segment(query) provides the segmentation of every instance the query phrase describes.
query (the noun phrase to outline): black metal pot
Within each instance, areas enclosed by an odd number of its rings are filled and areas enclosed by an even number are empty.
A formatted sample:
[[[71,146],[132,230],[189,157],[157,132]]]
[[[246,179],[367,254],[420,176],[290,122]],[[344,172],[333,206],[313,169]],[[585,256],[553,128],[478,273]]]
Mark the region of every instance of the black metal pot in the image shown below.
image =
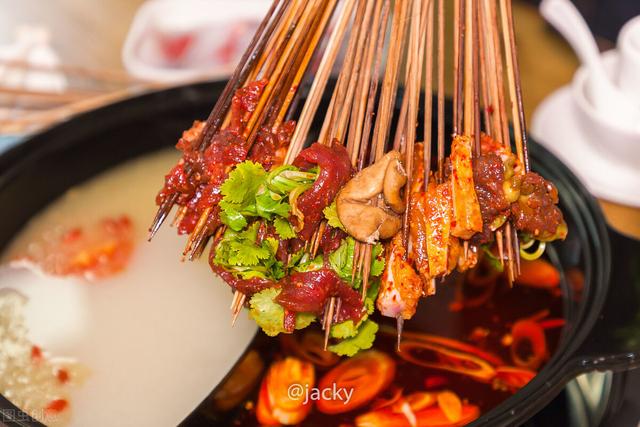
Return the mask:
[[[549,254],[561,271],[571,267],[580,267],[585,273],[584,289],[576,294],[563,279],[566,325],[559,348],[539,374],[524,388],[476,421],[473,425],[517,425],[523,423],[551,401],[573,377],[581,373],[597,370],[625,370],[640,366],[640,243],[608,230],[598,205],[577,179],[560,161],[539,145],[531,142],[530,149],[534,169],[557,184],[570,233],[566,241],[554,244]],[[0,226],[0,251],[14,237],[30,218],[70,187],[126,160],[174,144],[182,130],[189,127],[194,118],[205,117],[225,85],[218,82],[197,84],[155,92],[107,106],[81,115],[32,137],[0,156],[0,205],[3,211]],[[7,400],[0,396],[0,420],[9,425],[39,425],[23,414]]]

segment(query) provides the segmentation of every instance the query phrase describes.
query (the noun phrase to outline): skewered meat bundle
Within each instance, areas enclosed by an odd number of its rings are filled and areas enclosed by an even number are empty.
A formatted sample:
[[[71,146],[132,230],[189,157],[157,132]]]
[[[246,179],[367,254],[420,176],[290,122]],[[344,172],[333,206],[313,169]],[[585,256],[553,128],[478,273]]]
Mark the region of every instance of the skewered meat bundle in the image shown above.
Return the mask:
[[[413,317],[420,297],[436,294],[436,282],[456,270],[464,271],[474,267],[485,253],[495,256],[513,282],[520,267],[519,256],[537,257],[547,242],[566,237],[567,229],[558,206],[558,193],[554,185],[529,169],[510,3],[504,0],[456,0],[454,11],[454,125],[449,157],[445,157],[444,112],[444,1],[424,2],[416,0],[329,0],[275,0],[207,122],[195,122],[176,144],[183,157],[167,176],[156,201],[160,207],[150,230],[152,237],[175,204],[178,232],[189,236],[183,255],[193,260],[201,255],[212,240],[209,260],[212,270],[234,290],[232,309],[234,321],[243,306],[268,335],[293,332],[318,320],[325,331],[325,347],[348,356],[371,346],[378,326],[370,317],[376,306],[382,315],[397,318],[399,340],[403,320]],[[428,95],[433,89],[433,58],[437,58],[437,154],[432,161],[432,105],[429,95],[424,101],[424,143],[415,143],[422,83]],[[304,149],[324,91],[332,95],[318,136]],[[512,153],[503,74],[507,76],[516,151]],[[327,92],[328,77],[342,48],[345,57],[334,87]],[[306,95],[301,92],[312,59],[318,65]],[[394,121],[396,98],[402,103]],[[437,52],[434,52],[434,28],[437,32]]]

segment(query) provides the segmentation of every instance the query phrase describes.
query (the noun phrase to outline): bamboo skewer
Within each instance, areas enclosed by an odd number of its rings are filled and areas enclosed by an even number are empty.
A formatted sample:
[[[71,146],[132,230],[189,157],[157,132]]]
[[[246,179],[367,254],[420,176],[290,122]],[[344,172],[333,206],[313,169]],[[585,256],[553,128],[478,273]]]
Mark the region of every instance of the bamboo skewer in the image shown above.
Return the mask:
[[[368,107],[368,94],[372,76],[372,68],[375,60],[376,46],[383,13],[382,0],[376,0],[373,19],[370,32],[366,32],[366,52],[362,71],[356,84],[355,101],[352,108],[350,126],[348,133],[347,148],[351,155],[351,161],[353,166],[357,169],[358,158],[362,142],[362,138],[366,111]]]
[[[301,12],[300,22],[296,22],[296,25],[292,35],[287,41],[274,69],[267,77],[268,82],[263,91],[259,101],[247,124],[244,137],[250,140],[252,136],[259,128],[256,124],[263,117],[262,113],[272,98],[272,94],[276,86],[286,69],[287,64],[291,64],[292,59],[300,48],[306,33],[321,6],[320,0],[311,0]],[[309,11],[306,13],[301,13],[305,11]]]
[[[407,12],[406,0],[397,0],[394,9],[388,55],[387,68],[385,72],[378,109],[378,113],[373,136],[373,145],[376,150],[372,153],[374,161],[381,158],[384,154],[385,150],[385,142],[389,134],[391,122],[397,89],[399,65],[401,58],[403,42],[406,28],[409,20],[406,18]]]
[[[384,157],[394,125],[393,147],[403,153],[407,180],[404,193],[406,210],[402,218],[402,236],[406,258],[411,250],[409,216],[421,83],[424,82],[424,191],[431,177],[434,73],[437,73],[437,183],[444,182],[444,84],[445,12],[443,0],[397,0],[392,4],[390,0],[344,0],[313,80],[285,157],[285,163],[291,163],[304,146],[336,59],[344,44],[345,58],[323,120],[319,140],[323,145],[344,144],[356,171]],[[486,132],[510,149],[503,80],[502,56],[504,52],[511,115],[514,123],[516,151],[520,162],[529,170],[526,142],[526,134],[511,8],[508,0],[499,0],[500,34],[498,27],[496,0],[454,0],[454,39],[454,135],[473,136],[473,160],[481,156],[481,138],[482,120]],[[338,0],[275,0],[257,35],[208,119],[199,145],[203,150],[213,137],[229,120],[229,105],[234,93],[241,85],[258,77],[265,79],[266,83],[254,111],[246,115],[245,137],[249,151],[263,130],[276,131],[285,119],[294,115],[291,109],[309,65],[338,4]],[[509,281],[513,282],[520,269],[518,235],[510,222],[494,233],[501,263],[507,260]],[[224,228],[210,229],[214,207],[209,207],[200,217],[186,244],[184,255],[194,259],[202,254],[211,236],[220,237]],[[373,245],[356,242],[351,275],[353,282],[362,277],[362,300],[367,296]],[[339,316],[342,301],[333,295],[326,303],[323,311],[324,347],[328,345],[333,323]],[[305,242],[304,250],[314,258],[318,252],[328,223],[322,221],[309,241]],[[159,210],[151,230],[153,235],[176,200],[168,197]],[[231,305],[233,325],[248,296],[236,290]],[[386,65],[381,84],[379,71],[382,61],[389,18],[393,7]],[[394,117],[400,81],[404,79],[404,93],[399,114]],[[400,315],[396,318],[399,350],[404,319]],[[436,72],[434,70],[434,28],[437,28]],[[183,208],[178,210],[175,221],[180,221],[187,211]],[[469,240],[464,240],[464,259],[469,253]],[[437,10],[437,27],[433,22]]]
[[[470,136],[473,132],[474,117],[473,100],[474,87],[473,74],[474,63],[472,38],[473,28],[473,7],[472,0],[464,0],[463,12],[464,20],[464,32],[463,30],[464,43],[463,82],[464,80],[463,99],[464,112],[463,115],[463,133]]]
[[[318,17],[318,21],[312,36],[308,38],[308,42],[304,47],[301,63],[298,64],[298,69],[292,81],[283,87],[297,88],[306,68],[325,28],[336,4],[335,0],[333,0],[327,4],[320,4],[324,9]],[[276,122],[282,120],[293,98],[291,89],[286,94],[277,116]],[[242,302],[232,307],[232,314],[234,321],[243,305],[246,297],[237,290],[234,294],[234,300]],[[321,232],[314,236],[311,251],[314,255],[317,250],[321,239]],[[289,160],[292,156],[292,150],[296,149],[291,143],[286,156]],[[257,119],[255,123],[260,123]]]
[[[248,66],[244,70],[242,66],[243,60],[234,74],[211,114],[207,122],[209,129],[204,128],[211,133],[215,132],[222,121],[221,110],[228,108],[231,97],[241,82],[245,80],[250,73],[250,65],[255,62],[266,43],[268,38],[273,34],[277,23],[284,13],[286,7],[290,0],[285,0],[285,4],[280,9],[278,14],[267,31],[267,35],[258,42],[260,31],[257,32],[252,43],[245,53],[243,58],[249,62]],[[193,259],[201,255],[204,249],[208,236],[205,225],[211,210],[206,210],[200,218],[193,233],[191,234],[186,246],[184,253],[190,252],[189,259]],[[234,300],[235,304],[232,306],[233,318],[234,323],[239,311],[244,303],[246,296],[238,292],[234,293]],[[274,1],[271,9],[261,26],[267,22],[278,2]],[[207,132],[203,130],[203,136],[201,145],[206,144],[207,138]],[[253,53],[250,60],[248,59],[252,50],[253,45],[258,45],[257,52]],[[157,223],[154,219],[154,225]]]
[[[366,40],[365,30],[372,15],[372,6],[380,3],[374,2],[360,3],[354,19],[354,26],[347,45],[346,58],[337,81],[328,111],[327,111],[320,135],[320,143],[331,144],[333,140],[343,141],[346,124],[353,109],[351,105],[354,95],[354,90],[357,80],[353,78],[354,73],[359,78],[361,56],[364,52],[364,44]],[[325,309],[325,317],[322,322],[325,327],[325,350],[328,341],[333,319],[333,306],[336,300],[333,296]],[[353,157],[354,145],[348,146]],[[342,301],[338,300],[338,306]]]
[[[511,1],[500,0],[501,18],[507,69],[507,73],[512,109],[512,118],[514,129],[515,142],[519,159],[524,164],[525,172],[529,172],[530,168],[526,143],[527,142],[526,131],[526,127],[523,104],[515,39],[511,6]]]
[[[268,83],[256,109],[251,116],[247,126],[248,131],[247,144],[250,148],[257,137],[258,132],[269,118],[271,108],[274,108],[272,117],[278,116],[282,110],[287,110],[292,99],[290,87],[296,89],[310,59],[307,49],[313,51],[335,6],[335,0],[328,2],[310,4],[314,13],[307,17],[305,22],[310,22],[311,31],[306,32],[298,31],[288,40],[289,46],[284,50],[291,55],[280,59],[276,68],[277,77],[274,84]],[[199,221],[187,243],[190,261],[196,258],[203,252],[209,236],[205,227],[206,221]],[[297,29],[304,28],[301,23]],[[271,126],[272,122],[267,122],[267,126]],[[287,77],[292,76],[293,81]],[[276,101],[283,98],[282,102]],[[279,76],[285,76],[282,80]],[[292,73],[294,69],[298,70]]]
[[[427,27],[425,32],[426,46],[426,51],[424,92],[423,147],[424,190],[426,191],[428,183],[431,163],[432,131],[433,113],[433,101],[432,97],[433,89],[433,51],[434,45],[433,40],[434,38],[433,25],[434,6],[435,0],[429,0],[428,13],[426,24]],[[440,106],[440,63],[438,62],[438,102],[437,107],[439,112]],[[440,60],[440,55],[444,52],[438,44],[438,61]],[[440,27],[438,27],[438,38],[440,36]],[[438,26],[440,25],[440,16],[438,19]],[[438,132],[440,125],[439,120],[438,123]],[[439,45],[441,40],[438,40]]]
[[[372,32],[368,33],[364,70],[357,84],[356,98],[358,101],[353,104],[351,124],[347,146],[353,166],[359,171],[362,167],[359,160],[364,158],[364,154],[361,149],[365,147],[368,141],[368,131],[365,142],[363,138],[367,110],[372,111],[374,103],[370,92],[374,89],[371,79],[371,69],[377,59],[378,32],[380,28],[382,19],[382,36],[380,40],[384,41],[384,35],[388,10],[388,3],[381,7],[383,0],[376,0],[376,6],[372,26]],[[356,241],[354,249],[354,255],[352,263],[352,270],[351,283],[362,273],[362,263],[364,254],[362,242]],[[362,283],[362,300],[366,299],[366,288],[368,284],[368,276]],[[374,73],[378,73],[378,64],[376,64]],[[377,88],[377,82],[374,87]]]
[[[404,31],[400,31],[399,27],[404,28],[406,7],[404,7],[405,0],[397,0],[394,5],[388,59],[379,102],[377,116],[370,147],[369,159],[371,163],[383,156],[384,152],[384,142],[380,137],[382,128],[386,128],[390,123],[392,111],[390,105],[394,98],[390,93],[396,91],[395,82],[400,60],[400,45]],[[362,281],[362,298],[366,296],[368,288],[368,274],[364,274],[370,269],[372,249],[370,244],[359,244],[358,252],[359,256],[358,271],[363,271]],[[364,137],[368,138],[372,123],[371,113],[366,115]],[[369,101],[373,101],[371,95],[375,96],[378,84],[376,72],[374,82],[376,87],[370,93]],[[361,169],[364,165],[365,153],[362,149],[358,165]],[[381,32],[382,38],[384,38],[384,32]],[[378,45],[379,50],[381,45]]]
[[[361,25],[357,40],[355,44],[355,55],[352,62],[350,73],[344,75],[344,81],[347,82],[347,91],[345,95],[344,102],[336,117],[337,121],[334,125],[334,137],[341,141],[345,138],[347,122],[350,118],[354,110],[354,106],[355,92],[357,84],[362,77],[364,64],[362,56],[366,53],[365,43],[370,33],[366,29],[370,27],[370,21],[372,17],[373,7],[377,2],[369,1],[364,13],[364,19]],[[354,148],[351,148],[352,153]]]
[[[367,154],[366,150],[367,146],[366,142],[370,140],[371,131],[373,126],[374,107],[374,102],[378,92],[379,85],[380,65],[381,67],[383,49],[386,36],[386,31],[388,23],[388,17],[390,9],[390,0],[385,0],[384,2],[381,21],[382,23],[378,37],[378,43],[376,47],[373,74],[373,78],[370,85],[367,101],[367,107],[361,141],[360,150],[357,167],[358,170],[363,168]]]
[[[442,175],[444,167],[444,146],[445,142],[444,129],[444,59],[445,34],[444,11],[444,0],[438,0],[438,48],[437,57],[438,79],[438,85],[437,102],[438,106],[437,117],[437,166],[438,182],[441,182],[443,177]],[[424,167],[425,171],[425,189],[426,191],[429,178],[429,174],[431,167],[430,155],[431,153],[431,144],[429,144],[428,152],[429,156],[425,154],[424,159],[425,163]],[[427,150],[426,145],[426,139],[428,136],[431,142],[430,135],[425,135],[425,150]]]
[[[198,149],[202,151],[218,129],[224,118],[224,114],[228,109],[234,92],[249,74],[258,57],[261,53],[268,39],[272,34],[281,18],[286,6],[290,0],[274,0],[265,17],[259,25],[253,38],[230,79],[207,119],[198,144]],[[174,193],[163,201],[160,205],[149,229],[148,241],[152,239],[168,215],[178,198],[178,194]],[[278,12],[272,21],[272,18],[277,8]],[[191,170],[185,170],[189,175]]]
[[[460,127],[458,123],[459,119],[458,102],[461,98],[459,80],[460,82],[462,64],[461,55],[462,48],[461,31],[461,26],[465,25],[462,19],[460,19],[461,9],[460,5],[463,0],[453,0],[453,73],[453,133],[454,135],[458,133]],[[441,172],[441,168],[438,171],[438,182],[442,182]]]
[[[246,83],[257,80],[260,73],[263,72],[263,77],[269,76],[269,72],[265,71],[271,69],[279,55],[279,50],[284,47],[284,42],[286,37],[291,35],[291,25],[293,24],[296,12],[300,10],[299,6],[300,0],[290,0],[282,6],[281,24],[277,28],[275,34],[269,38],[264,48],[263,52],[258,58],[255,65],[243,83]]]
[[[473,87],[473,131],[475,156],[478,157],[482,154],[480,144],[480,119],[479,96],[479,72],[480,68],[479,61],[480,56],[479,53],[478,8],[478,3],[473,1],[470,5],[472,9],[470,13],[472,16],[473,25],[470,31],[472,34],[472,41],[471,43],[473,55],[472,73]]]
[[[278,127],[283,120],[290,107],[299,85],[306,71],[310,61],[323,33],[336,5],[336,0],[331,0],[322,17],[311,40],[309,45],[304,47],[305,54],[294,78],[287,86],[290,88],[277,116],[274,127]]]
[[[283,74],[285,78],[279,80],[275,87],[271,97],[264,103],[270,107],[262,109],[262,114],[255,123],[247,140],[247,144],[251,146],[255,139],[260,129],[264,126],[271,128],[277,125],[285,115],[291,103],[314,52],[316,46],[333,11],[336,0],[331,0],[320,5],[325,9],[319,9],[319,14],[311,25],[310,31],[299,41],[298,50],[294,55],[290,63],[286,65]]]
[[[383,5],[381,21],[382,23],[378,37],[375,54],[373,73],[373,78],[370,83],[367,101],[367,105],[362,133],[359,145],[358,159],[356,169],[361,170],[364,166],[365,160],[368,156],[367,148],[372,148],[367,142],[369,141],[373,124],[374,101],[378,92],[379,82],[380,68],[388,20],[388,16],[390,9],[390,0],[385,0]],[[365,244],[360,242],[356,242],[352,276],[359,275],[365,262]],[[362,278],[362,299],[366,298],[369,277],[367,276]]]
[[[403,218],[402,231],[405,250],[405,261],[409,252],[409,216],[411,192],[410,192],[413,173],[413,162],[415,142],[415,133],[420,91],[420,82],[422,78],[422,68],[425,45],[427,50],[427,60],[425,73],[426,85],[429,89],[427,93],[431,93],[432,77],[431,62],[433,46],[432,39],[433,0],[428,0],[426,8],[423,3],[420,10],[421,2],[414,0],[413,7],[413,15],[411,33],[412,41],[410,45],[412,66],[409,94],[404,96],[408,97],[408,117],[406,122],[405,159],[405,167],[407,175],[407,180],[405,190],[405,204],[406,208]],[[400,313],[396,318],[397,351],[400,351],[400,345],[403,331],[404,319]],[[425,114],[425,126],[427,119],[431,120],[431,99],[429,99]],[[426,36],[420,40],[420,33]]]
[[[319,141],[322,143],[330,144],[333,139],[338,138],[341,142],[337,129],[337,121],[341,120],[343,115],[346,113],[344,105],[349,95],[349,82],[353,72],[358,66],[354,56],[362,53],[362,49],[357,49],[358,41],[367,12],[371,10],[367,6],[367,2],[360,2],[357,8],[345,55],[345,59],[334,90],[329,110],[327,111],[320,134]],[[370,6],[374,2],[368,2]]]
[[[225,114],[229,107],[232,99],[235,92],[246,79],[262,54],[265,46],[269,39],[273,34],[277,27],[287,6],[291,0],[274,0],[270,9],[265,18],[261,23],[255,35],[248,48],[243,55],[238,66],[231,77],[221,96],[215,106],[207,120],[205,128],[202,133],[202,139],[200,143],[200,150],[204,150],[213,136],[220,128]],[[278,4],[280,6],[274,20],[267,26]]]
[[[480,9],[483,5],[481,3],[476,6],[477,8],[476,12],[477,16],[476,20],[477,24],[476,28],[478,33],[477,38],[479,63],[479,76],[481,96],[482,114],[485,132],[489,135],[494,135],[495,133],[493,126],[491,114],[492,109],[488,106],[492,105],[492,96],[489,92],[489,79],[487,65],[486,50],[484,37],[481,37],[480,34],[484,34],[483,29],[481,13]]]
[[[455,94],[453,102],[453,134],[458,135],[462,132],[463,120],[463,68],[465,53],[464,44],[465,20],[459,17],[464,16],[464,0],[458,0],[454,2],[457,6],[454,12],[455,17],[454,20],[454,50],[455,54],[454,67],[454,92]],[[438,173],[440,182],[442,182],[443,171],[439,169]]]
[[[288,164],[292,162],[294,157],[300,152],[305,142],[305,138],[308,133],[330,75],[331,70],[335,61],[355,4],[355,0],[347,0],[344,5],[339,19],[335,29],[328,43],[316,76],[314,80],[307,99],[305,103],[295,130],[292,136],[290,145],[283,163]]]
[[[416,127],[420,97],[420,84],[422,77],[424,55],[426,46],[427,61],[426,82],[431,93],[432,78],[429,61],[432,57],[432,48],[431,23],[433,15],[433,0],[429,0],[425,3],[414,1],[412,30],[411,35],[413,40],[410,46],[411,62],[410,87],[404,98],[408,99],[408,115],[403,133],[405,134],[405,168],[407,176],[407,181],[405,185],[405,204],[406,208],[403,218],[402,232],[405,251],[405,260],[408,255],[409,250],[409,210],[411,194],[410,190],[413,176],[413,163],[415,143]],[[431,102],[429,106],[425,117],[431,117]],[[420,37],[420,34],[425,34],[425,37]]]

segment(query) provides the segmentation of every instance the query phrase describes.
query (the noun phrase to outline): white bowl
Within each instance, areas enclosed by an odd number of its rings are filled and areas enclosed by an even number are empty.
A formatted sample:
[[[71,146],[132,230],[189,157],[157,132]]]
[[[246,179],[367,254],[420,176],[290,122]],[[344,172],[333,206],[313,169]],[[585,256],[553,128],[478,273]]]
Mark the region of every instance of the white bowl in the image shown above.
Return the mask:
[[[600,112],[595,109],[586,96],[586,85],[588,73],[586,68],[581,67],[574,75],[572,86],[572,94],[580,124],[588,134],[592,136],[589,140],[601,155],[616,163],[622,163],[635,169],[640,169],[640,123],[635,123],[631,126],[627,127],[606,120]],[[603,53],[603,59],[608,75],[613,78],[619,65],[619,54],[613,50]]]
[[[122,56],[123,64],[129,73],[139,78],[158,82],[175,83],[203,79],[223,78],[231,74],[270,5],[268,0],[152,0],[144,3],[136,13],[123,47]]]
[[[640,105],[640,14],[627,22],[622,28],[619,34],[617,44],[617,48],[621,53],[619,67],[617,67],[617,84],[626,94],[634,100],[636,105]]]

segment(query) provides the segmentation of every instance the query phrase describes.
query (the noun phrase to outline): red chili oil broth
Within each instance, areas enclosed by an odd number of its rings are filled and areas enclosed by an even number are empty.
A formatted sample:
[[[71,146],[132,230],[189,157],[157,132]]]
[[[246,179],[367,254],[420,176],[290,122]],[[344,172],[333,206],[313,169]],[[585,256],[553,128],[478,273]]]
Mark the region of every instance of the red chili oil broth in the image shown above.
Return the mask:
[[[545,319],[562,319],[562,299],[557,292],[517,285],[510,288],[502,276],[495,280],[495,290],[489,299],[481,306],[454,311],[449,308],[456,297],[456,286],[463,289],[465,294],[476,295],[484,291],[464,283],[461,276],[453,275],[437,286],[437,295],[422,299],[414,318],[405,322],[405,331],[422,333],[455,339],[500,357],[506,365],[514,366],[510,346],[503,344],[503,338],[517,320],[537,315],[542,311],[548,311]],[[418,391],[427,391],[430,384],[436,384],[435,391],[447,389],[455,392],[463,402],[479,406],[481,413],[485,413],[511,396],[514,392],[494,389],[491,382],[481,382],[467,375],[419,366],[400,358],[396,353],[396,335],[388,333],[391,328],[395,329],[395,320],[376,316],[375,320],[381,325],[373,348],[391,356],[396,363],[396,372],[392,385],[375,398],[389,399],[394,389],[401,388],[405,396]],[[259,333],[250,346],[250,350],[255,350],[262,358],[265,368],[252,391],[231,410],[217,411],[213,392],[194,413],[199,415],[188,418],[186,425],[196,425],[204,421],[218,425],[259,426],[255,413],[259,385],[268,367],[273,362],[292,354],[284,352],[280,340]],[[356,417],[371,410],[374,399],[363,407],[343,414],[329,415],[321,413],[314,407],[301,425],[313,427],[324,427],[336,425],[353,425]],[[544,330],[549,355],[553,355],[560,341],[562,326]],[[331,367],[316,366],[316,384]],[[432,353],[425,356],[425,360],[434,361],[436,357]],[[294,337],[307,332],[312,328],[296,332]],[[482,334],[474,333],[478,328],[485,329]],[[316,324],[313,328],[321,332]]]

